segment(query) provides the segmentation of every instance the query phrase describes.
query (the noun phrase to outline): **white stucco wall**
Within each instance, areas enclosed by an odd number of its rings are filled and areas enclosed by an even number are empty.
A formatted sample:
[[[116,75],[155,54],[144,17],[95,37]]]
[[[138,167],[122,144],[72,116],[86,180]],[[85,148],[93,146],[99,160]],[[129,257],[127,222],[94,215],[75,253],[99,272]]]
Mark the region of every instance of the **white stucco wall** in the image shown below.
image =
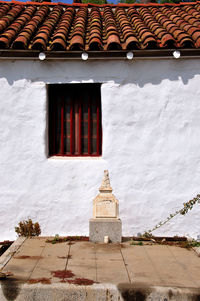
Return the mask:
[[[20,220],[30,217],[40,222],[43,235],[53,235],[57,233],[61,235],[88,235],[88,221],[92,216],[92,200],[97,195],[104,169],[108,169],[110,173],[111,185],[120,205],[120,214],[123,224],[123,235],[131,235],[143,232],[181,207],[182,203],[200,193],[200,60],[181,60],[110,61],[86,62],[42,61],[0,61],[0,240],[16,238],[14,228]],[[82,160],[72,159],[47,159],[47,104],[46,83],[57,83],[87,82],[101,82],[103,138],[103,158]],[[195,237],[200,233],[200,204],[185,216],[179,216],[154,234],[161,235],[183,235],[188,234]]]

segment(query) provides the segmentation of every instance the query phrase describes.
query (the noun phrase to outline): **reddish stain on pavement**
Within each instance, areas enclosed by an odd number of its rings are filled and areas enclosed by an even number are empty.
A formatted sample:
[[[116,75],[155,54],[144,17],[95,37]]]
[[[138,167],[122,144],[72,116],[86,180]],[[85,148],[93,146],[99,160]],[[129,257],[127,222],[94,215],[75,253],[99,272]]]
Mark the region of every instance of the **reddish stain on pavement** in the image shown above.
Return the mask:
[[[52,273],[54,277],[60,278],[64,280],[66,278],[72,278],[74,275],[72,271],[68,270],[56,270],[58,271],[54,271],[50,272]]]
[[[76,278],[72,280],[67,280],[67,282],[71,284],[82,285],[91,285],[95,283],[97,283],[92,280],[83,278]]]
[[[40,256],[34,256],[22,255],[20,256],[16,256],[13,258],[18,259],[29,259],[38,260],[44,257]]]
[[[31,279],[27,281],[29,284],[34,284],[38,283],[47,284],[51,284],[51,280],[48,278],[39,278],[35,279]]]

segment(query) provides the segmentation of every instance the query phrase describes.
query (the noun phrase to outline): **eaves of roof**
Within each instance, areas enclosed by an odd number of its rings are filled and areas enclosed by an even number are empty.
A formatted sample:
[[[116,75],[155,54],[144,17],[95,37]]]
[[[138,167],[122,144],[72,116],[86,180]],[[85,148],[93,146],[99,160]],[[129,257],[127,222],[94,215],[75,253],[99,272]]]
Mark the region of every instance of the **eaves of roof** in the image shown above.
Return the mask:
[[[127,52],[133,51],[135,58],[161,57],[166,58],[172,57],[172,54],[175,49],[181,50],[181,57],[199,57],[200,51],[200,2],[172,4],[122,4],[114,5],[76,4],[52,3],[45,2],[41,3],[33,2],[29,2],[23,3],[14,1],[10,2],[0,1],[0,58],[38,58],[38,52],[45,52],[47,59],[81,59],[81,52],[87,52],[90,60],[99,58],[108,59],[112,58],[119,59],[126,58]]]

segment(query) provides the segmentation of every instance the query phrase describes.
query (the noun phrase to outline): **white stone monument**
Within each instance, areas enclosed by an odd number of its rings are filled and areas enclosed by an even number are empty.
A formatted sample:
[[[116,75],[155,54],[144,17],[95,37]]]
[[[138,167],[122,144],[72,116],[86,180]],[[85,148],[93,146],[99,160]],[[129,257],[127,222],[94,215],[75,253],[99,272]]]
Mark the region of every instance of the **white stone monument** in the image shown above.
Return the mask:
[[[95,242],[104,242],[104,237],[108,236],[110,242],[121,242],[122,232],[122,224],[119,218],[119,203],[115,196],[112,193],[112,189],[110,185],[109,175],[108,170],[104,170],[104,175],[101,186],[99,189],[99,193],[93,201],[93,217],[90,221],[89,225],[90,231],[90,241]]]

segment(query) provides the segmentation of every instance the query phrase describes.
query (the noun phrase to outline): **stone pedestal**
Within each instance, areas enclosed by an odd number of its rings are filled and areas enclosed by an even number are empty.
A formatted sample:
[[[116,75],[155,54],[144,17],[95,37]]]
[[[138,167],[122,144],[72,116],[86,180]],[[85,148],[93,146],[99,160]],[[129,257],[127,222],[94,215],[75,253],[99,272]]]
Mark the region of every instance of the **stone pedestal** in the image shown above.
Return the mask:
[[[104,237],[107,236],[109,237],[109,241],[113,243],[120,243],[122,238],[122,223],[120,219],[111,218],[107,218],[105,219],[90,219],[89,224],[89,233],[90,241],[95,242],[104,242]]]
[[[93,219],[90,220],[89,225],[89,231],[90,241],[95,242],[104,242],[104,236],[108,236],[110,242],[121,242],[122,232],[122,224],[119,218],[119,204],[117,199],[112,193],[112,189],[110,185],[109,175],[107,170],[105,170],[103,179],[101,187],[99,188],[99,192],[100,192],[97,196],[93,201]]]

